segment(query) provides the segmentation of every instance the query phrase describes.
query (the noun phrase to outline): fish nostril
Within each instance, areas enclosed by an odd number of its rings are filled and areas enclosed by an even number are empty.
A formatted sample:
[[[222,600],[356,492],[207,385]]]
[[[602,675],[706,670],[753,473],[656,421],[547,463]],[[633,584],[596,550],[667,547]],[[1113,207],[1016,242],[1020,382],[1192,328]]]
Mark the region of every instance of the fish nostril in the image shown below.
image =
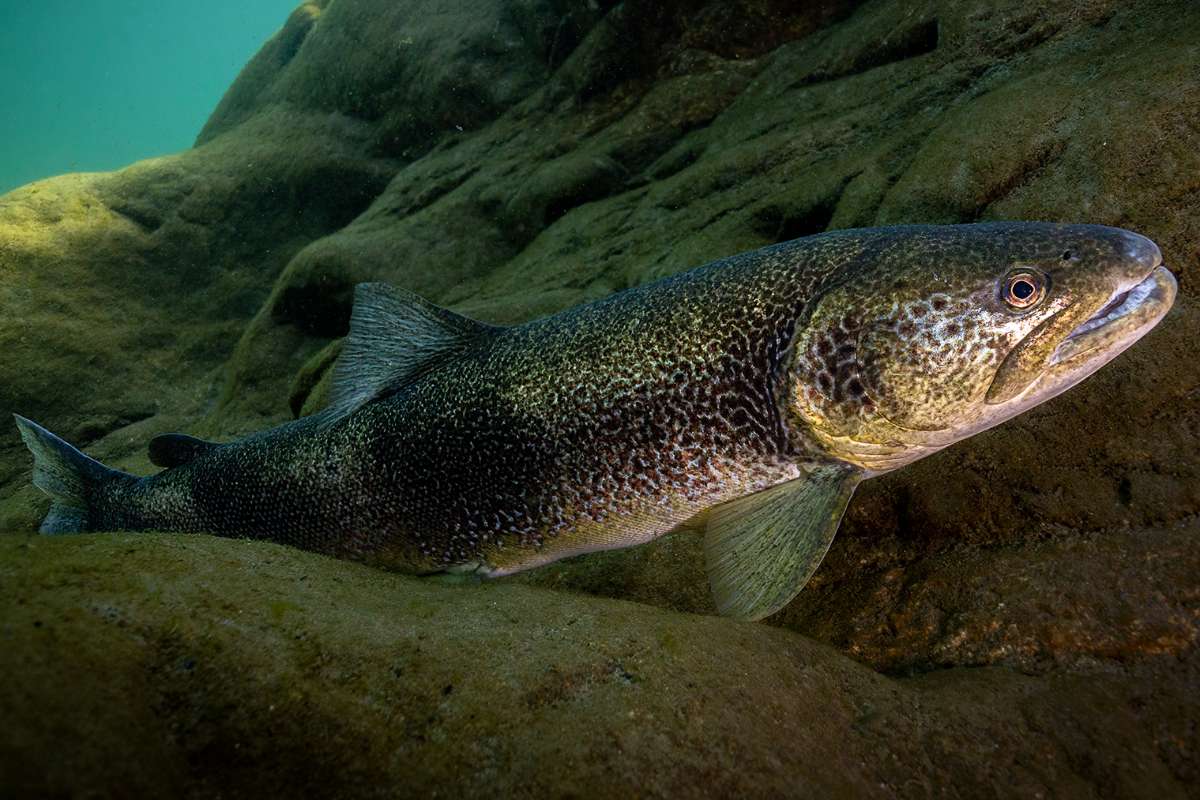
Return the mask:
[[[1147,273],[1162,263],[1162,255],[1158,246],[1150,239],[1142,235],[1130,232],[1125,232],[1126,246],[1126,257],[1133,261],[1143,270],[1143,274]]]

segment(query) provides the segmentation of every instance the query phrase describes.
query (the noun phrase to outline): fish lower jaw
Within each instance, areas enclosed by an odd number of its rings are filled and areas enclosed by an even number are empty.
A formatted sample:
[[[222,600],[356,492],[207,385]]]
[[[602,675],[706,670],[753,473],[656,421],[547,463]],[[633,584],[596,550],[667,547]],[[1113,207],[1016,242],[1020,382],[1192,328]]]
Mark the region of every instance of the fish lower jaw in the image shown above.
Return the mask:
[[[1177,293],[1177,282],[1169,270],[1160,265],[1140,282],[1125,290],[1117,292],[1101,310],[1072,331],[1053,353],[1048,363],[1050,367],[1067,365],[1071,362],[1082,364],[1102,354],[1110,354],[1110,358],[1126,348],[1155,326],[1170,308]]]

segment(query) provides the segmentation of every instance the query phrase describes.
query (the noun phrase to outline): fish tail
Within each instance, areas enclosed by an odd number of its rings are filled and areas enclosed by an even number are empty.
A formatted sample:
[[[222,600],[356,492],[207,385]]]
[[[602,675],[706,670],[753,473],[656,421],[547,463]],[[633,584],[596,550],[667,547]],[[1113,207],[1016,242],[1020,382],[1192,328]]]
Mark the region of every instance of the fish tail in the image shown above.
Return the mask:
[[[40,527],[40,532],[47,534],[75,533],[89,530],[89,510],[101,487],[117,480],[132,478],[128,474],[107,467],[34,422],[14,414],[21,437],[34,456],[33,484],[52,498],[50,510]]]

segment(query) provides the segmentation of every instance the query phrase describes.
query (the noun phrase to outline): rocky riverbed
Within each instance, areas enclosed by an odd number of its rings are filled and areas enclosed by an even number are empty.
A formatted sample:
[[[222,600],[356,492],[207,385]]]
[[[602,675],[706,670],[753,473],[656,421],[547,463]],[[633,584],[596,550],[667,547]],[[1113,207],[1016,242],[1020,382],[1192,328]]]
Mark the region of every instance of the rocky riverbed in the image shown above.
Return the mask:
[[[109,173],[53,177],[0,196],[0,409],[31,416],[113,466],[148,473],[147,440],[174,429],[219,438],[240,435],[320,407],[357,281],[385,279],[488,322],[520,322],[747,249],[832,228],[907,222],[1045,219],[1123,225],[1155,238],[1182,287],[1175,309],[1151,335],[1079,388],[1002,426],[861,488],[827,559],[803,594],[764,626],[712,618],[697,539],[681,534],[634,550],[590,555],[499,582],[458,587],[390,575],[268,545],[199,537],[101,535],[48,539],[31,535],[47,504],[28,484],[29,457],[12,429],[0,444],[0,794],[255,796],[322,785],[332,794],[643,796],[737,795],[1194,796],[1200,741],[1200,402],[1195,275],[1200,274],[1200,11],[1191,1],[1071,0],[1045,8],[1008,0],[877,2],[487,0],[319,0],[302,4],[237,79],[190,150]]]

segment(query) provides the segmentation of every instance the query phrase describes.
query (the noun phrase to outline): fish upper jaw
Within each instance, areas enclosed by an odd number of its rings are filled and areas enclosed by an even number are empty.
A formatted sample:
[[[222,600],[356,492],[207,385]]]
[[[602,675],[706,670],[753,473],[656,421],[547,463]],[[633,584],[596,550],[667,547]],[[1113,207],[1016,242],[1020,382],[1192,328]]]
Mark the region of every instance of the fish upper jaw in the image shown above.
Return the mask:
[[[1163,266],[1155,265],[1145,277],[1135,283],[1117,288],[1103,307],[1073,330],[1058,347],[1048,362],[1052,367],[1086,359],[1097,351],[1115,349],[1114,356],[1125,349],[1156,325],[1172,306],[1178,290],[1177,282],[1172,273]]]
[[[1145,276],[1162,265],[1162,254],[1160,248],[1153,241],[1146,237],[1130,231],[1123,231],[1128,244],[1125,253],[1127,261],[1140,275]]]

